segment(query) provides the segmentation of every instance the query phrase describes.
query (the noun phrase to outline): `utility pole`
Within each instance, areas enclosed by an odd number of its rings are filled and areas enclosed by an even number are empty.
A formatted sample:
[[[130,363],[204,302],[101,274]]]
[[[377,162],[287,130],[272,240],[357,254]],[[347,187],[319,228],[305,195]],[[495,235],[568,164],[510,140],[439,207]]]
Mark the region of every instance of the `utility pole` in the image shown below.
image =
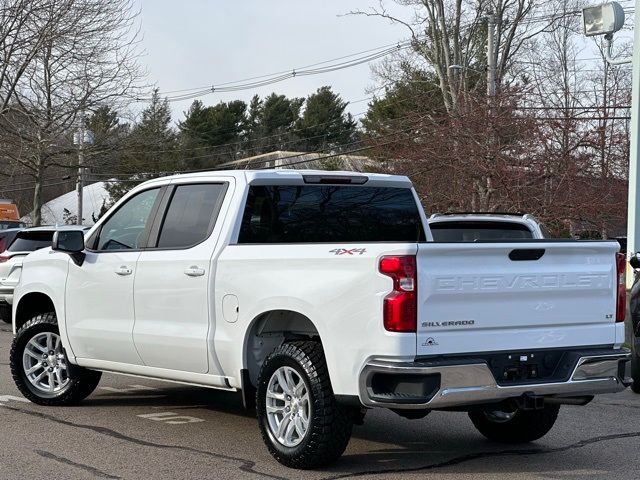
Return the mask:
[[[491,12],[487,15],[487,94],[488,98],[491,103],[496,94],[496,57],[497,59],[495,41],[496,19],[495,15]]]
[[[496,113],[495,109],[496,83],[496,63],[497,57],[495,40],[496,18],[493,12],[489,12],[487,18],[487,118],[487,130],[486,151],[487,159],[495,161],[497,156],[496,145],[496,126],[495,117]],[[480,191],[482,204],[481,209],[485,211],[490,210],[490,205],[492,193],[494,191],[492,178],[492,174],[486,174],[483,180],[485,184]]]
[[[84,109],[80,115],[80,126],[74,137],[74,142],[78,147],[78,177],[76,181],[76,187],[78,194],[78,215],[76,221],[76,225],[82,225],[82,215],[84,195],[84,146],[85,134],[86,134],[84,126]]]
[[[78,166],[77,189],[77,225],[82,225],[83,221],[83,200],[84,178],[84,147],[85,129],[84,122],[85,124],[84,111],[81,116],[81,125],[78,134]]]

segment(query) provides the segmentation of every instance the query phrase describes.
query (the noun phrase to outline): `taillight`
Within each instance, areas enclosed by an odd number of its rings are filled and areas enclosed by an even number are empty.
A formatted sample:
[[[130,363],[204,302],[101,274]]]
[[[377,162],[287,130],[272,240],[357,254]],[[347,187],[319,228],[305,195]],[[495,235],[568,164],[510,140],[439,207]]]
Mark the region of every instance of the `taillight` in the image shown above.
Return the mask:
[[[416,256],[386,256],[381,258],[379,265],[379,272],[393,279],[393,291],[384,298],[383,314],[385,330],[395,332],[416,332],[417,312],[417,300],[416,291],[417,287],[416,264]]]
[[[0,255],[0,263],[2,263],[7,262],[10,258],[10,256],[6,256]]]
[[[625,254],[621,253],[616,253],[617,281],[617,299],[616,318],[616,322],[624,322],[626,315],[626,261]]]

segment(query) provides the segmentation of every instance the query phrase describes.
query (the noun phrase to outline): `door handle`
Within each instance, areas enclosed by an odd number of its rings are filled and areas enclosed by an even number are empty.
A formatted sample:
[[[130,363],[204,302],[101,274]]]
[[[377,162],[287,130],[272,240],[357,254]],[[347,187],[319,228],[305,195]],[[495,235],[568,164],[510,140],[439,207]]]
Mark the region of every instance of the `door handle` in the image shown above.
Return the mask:
[[[197,266],[193,266],[186,268],[184,271],[185,275],[192,277],[202,276],[206,273],[204,269]]]
[[[118,268],[115,271],[116,274],[122,276],[126,276],[132,274],[133,270],[129,267],[125,265],[123,265]]]

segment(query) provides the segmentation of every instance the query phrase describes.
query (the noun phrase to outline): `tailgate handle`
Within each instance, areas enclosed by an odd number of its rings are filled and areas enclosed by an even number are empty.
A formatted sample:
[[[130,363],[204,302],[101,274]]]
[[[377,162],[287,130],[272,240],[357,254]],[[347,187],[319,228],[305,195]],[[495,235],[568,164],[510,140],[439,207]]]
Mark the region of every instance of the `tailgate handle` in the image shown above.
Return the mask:
[[[515,261],[532,261],[539,260],[545,254],[545,249],[513,249],[509,254],[510,260]]]

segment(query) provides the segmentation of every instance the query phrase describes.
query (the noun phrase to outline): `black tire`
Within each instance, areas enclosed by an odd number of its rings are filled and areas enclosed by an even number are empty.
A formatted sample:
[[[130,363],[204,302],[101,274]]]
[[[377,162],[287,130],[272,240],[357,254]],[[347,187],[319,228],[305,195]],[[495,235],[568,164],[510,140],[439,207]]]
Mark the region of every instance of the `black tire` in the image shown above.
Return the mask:
[[[1,319],[4,323],[11,324],[12,322],[12,309],[11,305],[7,305],[3,304],[4,305],[0,305],[0,321]]]
[[[24,366],[23,357],[25,349],[30,340],[43,333],[53,333],[59,336],[59,331],[55,313],[45,313],[36,316],[24,324],[19,330],[14,338],[11,348],[10,357],[10,363],[11,371],[15,384],[23,395],[32,402],[40,405],[53,406],[73,405],[78,403],[91,394],[97,386],[101,377],[101,373],[76,366],[70,366],[66,359],[66,353],[62,348],[63,361],[67,365],[68,381],[64,387],[55,392],[44,392],[35,387],[27,377]]]
[[[537,410],[516,410],[514,415],[509,420],[496,421],[488,412],[480,410],[476,410],[469,412],[469,416],[474,425],[480,433],[490,440],[503,443],[523,443],[535,441],[548,433],[553,426],[557,418],[560,405],[546,405],[543,409]]]
[[[267,357],[260,371],[256,395],[257,416],[263,439],[273,457],[282,464],[290,468],[306,469],[328,465],[338,459],[345,450],[350,439],[353,425],[353,417],[348,408],[337,404],[333,393],[322,347],[319,342],[309,341],[299,341],[284,344],[277,348]],[[308,429],[297,446],[289,447],[279,442],[272,431],[267,417],[266,406],[268,385],[274,372],[284,366],[291,367],[304,382],[310,397],[310,405]]]
[[[632,349],[631,366],[631,374],[633,381],[631,386],[631,390],[635,393],[640,394],[640,352],[638,352],[635,345],[637,340],[634,336],[633,341]]]

